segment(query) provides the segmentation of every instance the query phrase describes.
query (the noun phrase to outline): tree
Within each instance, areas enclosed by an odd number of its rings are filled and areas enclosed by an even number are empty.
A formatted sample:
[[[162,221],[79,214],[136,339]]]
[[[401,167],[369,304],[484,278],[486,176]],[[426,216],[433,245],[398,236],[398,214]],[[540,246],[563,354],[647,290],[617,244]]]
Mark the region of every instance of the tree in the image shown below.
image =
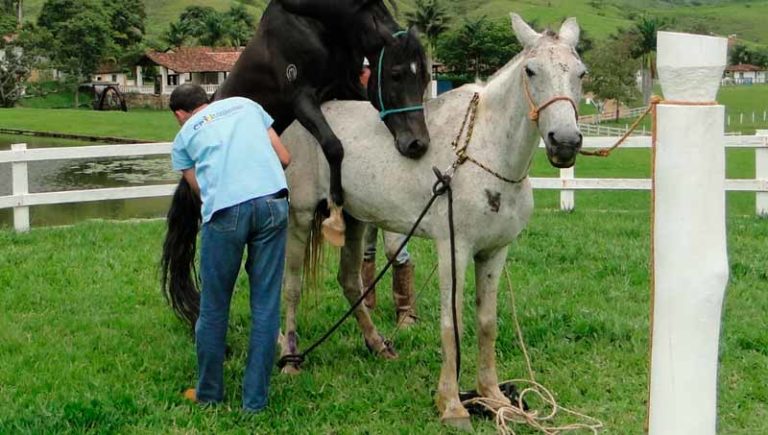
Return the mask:
[[[451,19],[445,7],[441,4],[439,0],[416,0],[415,5],[415,10],[410,12],[406,13],[406,19],[409,26],[415,27],[426,37],[431,53],[435,52],[439,38],[444,32],[448,30],[448,24]]]
[[[585,57],[585,62],[589,67],[589,74],[584,84],[585,91],[594,93],[596,100],[603,102],[607,100],[616,100],[616,119],[619,118],[620,103],[636,96],[637,92],[635,75],[640,63],[632,56],[634,48],[638,44],[635,33],[623,33],[604,41],[599,42]]]
[[[24,83],[30,74],[31,68],[30,57],[24,53],[22,48],[18,46],[8,45],[4,47],[0,47],[0,107],[8,108],[13,107],[22,96],[24,88]]]
[[[236,5],[226,12],[219,12],[211,7],[195,6],[189,6],[181,13],[177,21],[171,23],[163,36],[164,41],[175,48],[188,43],[195,43],[210,46],[237,46],[244,45],[253,33],[255,28],[254,19],[242,5]]]
[[[466,19],[460,28],[445,35],[438,44],[437,55],[449,69],[456,73],[472,73],[476,78],[485,77],[502,67],[517,53],[522,49],[508,25],[494,23],[483,17],[477,19]]]
[[[64,72],[68,81],[77,89],[78,83],[89,79],[91,75],[108,55],[115,56],[116,46],[111,37],[112,33],[109,20],[104,19],[110,16],[100,0],[46,0],[38,18],[38,24],[35,30],[40,34],[31,36],[28,40],[37,40],[41,45],[35,50],[40,50],[46,54],[52,66]],[[75,97],[75,106],[79,104],[77,91]]]
[[[255,31],[256,25],[254,17],[249,13],[247,11],[243,5],[239,4],[238,5],[232,6],[226,14],[226,18],[231,22],[230,33],[230,40],[233,46],[241,46],[246,45],[253,35]]]
[[[731,50],[729,58],[731,64],[750,64],[760,66],[768,66],[768,52],[759,50],[742,44],[736,44]]]
[[[431,79],[433,74],[433,61],[436,51],[437,43],[440,37],[448,28],[448,24],[450,17],[441,3],[437,0],[416,0],[415,9],[414,11],[406,13],[406,18],[408,25],[416,28],[426,37],[428,44],[427,68]]]
[[[111,30],[111,37],[114,43],[122,49],[127,49],[142,42],[145,34],[145,27],[146,15],[145,6],[143,0],[102,0],[109,18]]]
[[[642,16],[634,25],[631,32],[638,36],[635,38],[636,44],[632,49],[631,57],[641,59],[642,81],[643,104],[648,105],[650,100],[655,74],[655,56],[657,43],[656,38],[657,32],[667,25],[667,21],[654,17]]]
[[[179,21],[169,23],[169,27],[163,35],[162,38],[166,42],[172,47],[178,48],[184,45],[190,37],[190,31],[188,28],[186,23]]]

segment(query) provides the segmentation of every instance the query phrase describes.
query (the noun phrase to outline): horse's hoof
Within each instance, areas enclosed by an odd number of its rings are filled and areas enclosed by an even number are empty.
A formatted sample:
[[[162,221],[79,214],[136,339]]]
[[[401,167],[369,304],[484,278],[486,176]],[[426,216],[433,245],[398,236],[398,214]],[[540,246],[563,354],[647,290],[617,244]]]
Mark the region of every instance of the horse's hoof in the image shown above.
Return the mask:
[[[393,345],[391,341],[387,340],[382,337],[380,345],[375,347],[369,343],[365,339],[365,344],[367,348],[371,353],[375,355],[383,358],[387,360],[395,360],[399,358],[399,356],[395,350]]]
[[[466,432],[473,432],[473,427],[469,416],[464,417],[442,417],[441,422],[445,425]]]
[[[345,244],[345,224],[341,209],[342,208],[332,204],[331,209],[331,215],[322,222],[322,233],[324,238],[332,245],[336,247],[343,247]]]
[[[281,373],[294,376],[299,374],[301,373],[301,369],[299,367],[292,364],[287,364],[282,368]]]

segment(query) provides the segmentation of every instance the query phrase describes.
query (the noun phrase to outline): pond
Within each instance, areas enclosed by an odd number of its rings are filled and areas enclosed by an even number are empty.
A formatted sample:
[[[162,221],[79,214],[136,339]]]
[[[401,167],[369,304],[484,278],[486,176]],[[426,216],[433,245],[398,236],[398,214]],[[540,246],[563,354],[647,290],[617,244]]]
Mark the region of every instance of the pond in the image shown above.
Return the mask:
[[[41,192],[168,184],[174,184],[179,180],[179,174],[171,170],[169,157],[115,158],[36,162],[29,163],[29,190],[34,193]],[[31,226],[35,227],[57,225],[68,225],[87,219],[98,218],[111,219],[153,218],[165,216],[170,203],[170,197],[146,199],[103,201],[96,202],[30,207]],[[86,146],[95,144],[62,139],[22,136],[0,135],[0,150],[9,150],[12,143],[27,143],[28,148],[36,148]],[[11,164],[0,164],[0,196],[11,195]],[[0,213],[0,227],[13,227],[13,209],[2,209]]]

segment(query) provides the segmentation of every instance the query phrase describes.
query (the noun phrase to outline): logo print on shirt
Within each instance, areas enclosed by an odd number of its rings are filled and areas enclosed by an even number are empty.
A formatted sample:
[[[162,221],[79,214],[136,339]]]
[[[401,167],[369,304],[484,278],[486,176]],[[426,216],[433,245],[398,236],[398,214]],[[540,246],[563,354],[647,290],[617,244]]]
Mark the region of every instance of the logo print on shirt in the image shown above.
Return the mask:
[[[196,131],[208,124],[216,120],[226,116],[234,112],[241,110],[243,107],[242,105],[238,105],[216,113],[206,115],[198,122],[193,126],[193,130]]]

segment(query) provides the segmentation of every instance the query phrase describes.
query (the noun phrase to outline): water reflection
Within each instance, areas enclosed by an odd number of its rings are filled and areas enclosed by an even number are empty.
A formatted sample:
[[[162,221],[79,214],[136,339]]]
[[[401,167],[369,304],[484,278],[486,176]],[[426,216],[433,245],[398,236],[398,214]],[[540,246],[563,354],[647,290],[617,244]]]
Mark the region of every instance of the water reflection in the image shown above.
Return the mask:
[[[30,192],[40,192],[151,185],[176,183],[179,177],[170,167],[170,157],[122,158],[36,162],[28,164]],[[93,218],[120,219],[164,217],[170,203],[170,197],[149,199],[102,201],[98,202],[31,207],[31,226],[66,225]],[[68,140],[0,135],[0,149],[10,149],[11,143],[27,143],[29,148],[92,145]],[[11,164],[0,164],[0,196],[11,194]],[[0,226],[12,226],[13,210],[0,210]]]

